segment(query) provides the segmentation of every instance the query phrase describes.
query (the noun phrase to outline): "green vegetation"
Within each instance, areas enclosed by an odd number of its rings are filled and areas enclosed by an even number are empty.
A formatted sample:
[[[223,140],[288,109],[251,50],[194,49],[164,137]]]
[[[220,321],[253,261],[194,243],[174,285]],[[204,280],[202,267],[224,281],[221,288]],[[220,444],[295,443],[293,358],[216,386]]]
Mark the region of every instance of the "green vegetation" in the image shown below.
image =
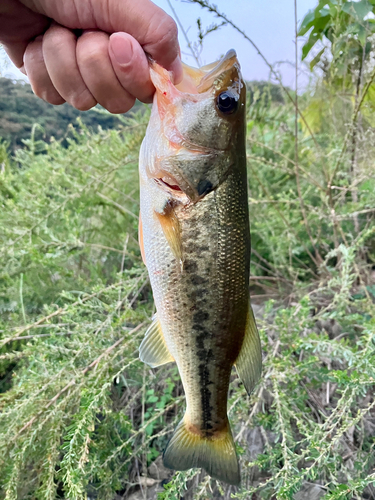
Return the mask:
[[[45,499],[126,498],[148,487],[154,498],[165,499],[282,499],[323,498],[328,500],[375,499],[375,224],[374,131],[369,120],[373,69],[363,70],[359,87],[355,77],[343,87],[332,66],[294,105],[288,97],[280,103],[273,88],[254,87],[248,109],[248,150],[249,196],[253,243],[251,289],[264,351],[263,377],[250,399],[237,377],[233,375],[228,406],[242,467],[242,487],[238,489],[217,482],[197,470],[174,474],[163,491],[155,477],[165,478],[159,457],[184,409],[183,391],[175,365],[151,370],[138,361],[137,349],[153,313],[152,294],[137,244],[138,209],[137,155],[149,116],[139,112],[132,118],[122,118],[121,125],[113,130],[94,131],[83,124],[70,127],[65,143],[41,140],[33,133],[14,154],[0,142],[0,497],[9,500]],[[214,7],[201,0],[200,4],[216,12]],[[353,21],[347,16],[348,30]]]

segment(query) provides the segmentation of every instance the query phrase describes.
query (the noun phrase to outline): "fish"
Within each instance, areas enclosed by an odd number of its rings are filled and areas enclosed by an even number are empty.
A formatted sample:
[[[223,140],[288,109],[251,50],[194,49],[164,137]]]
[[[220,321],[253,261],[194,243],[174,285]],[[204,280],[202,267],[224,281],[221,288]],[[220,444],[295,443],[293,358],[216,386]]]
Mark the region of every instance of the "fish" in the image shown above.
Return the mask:
[[[163,454],[164,466],[179,471],[202,467],[211,477],[233,485],[240,485],[240,468],[227,412],[229,385],[233,364],[249,395],[261,376],[262,361],[261,344],[250,301],[249,288],[250,258],[250,235],[245,144],[246,102],[246,88],[235,51],[231,50],[217,62],[197,69],[185,65],[183,82],[175,86],[171,74],[154,61],[150,61],[150,75],[156,90],[149,122],[140,152],[139,164],[140,186],[140,217],[139,238],[142,256],[148,271],[157,312],[140,346],[140,359],[153,368],[172,362],[177,364],[186,397],[186,410]]]

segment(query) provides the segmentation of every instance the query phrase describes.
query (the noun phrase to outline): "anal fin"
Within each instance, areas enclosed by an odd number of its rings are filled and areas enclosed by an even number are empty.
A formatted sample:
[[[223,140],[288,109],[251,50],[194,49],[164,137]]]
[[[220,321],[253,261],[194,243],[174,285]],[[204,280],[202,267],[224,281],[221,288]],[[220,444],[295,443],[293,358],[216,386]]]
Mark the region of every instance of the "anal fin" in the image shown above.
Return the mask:
[[[262,365],[262,356],[260,339],[251,305],[249,303],[249,309],[244,340],[239,354],[235,364],[238,374],[244,385],[248,394],[250,394],[254,388],[261,375]]]
[[[157,314],[155,314],[152,323],[148,329],[142,342],[139,349],[139,359],[153,368],[174,361],[174,359],[170,353],[165,341],[159,320]]]

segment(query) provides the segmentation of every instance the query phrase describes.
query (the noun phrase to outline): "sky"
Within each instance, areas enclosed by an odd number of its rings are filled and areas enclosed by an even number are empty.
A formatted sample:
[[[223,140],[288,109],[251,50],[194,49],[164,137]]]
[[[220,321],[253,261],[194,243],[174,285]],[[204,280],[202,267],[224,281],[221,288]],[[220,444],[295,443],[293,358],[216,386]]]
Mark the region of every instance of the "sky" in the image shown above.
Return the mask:
[[[294,88],[294,73],[295,49],[294,34],[295,30],[294,21],[294,0],[213,0],[219,10],[225,14],[254,41],[266,58],[281,74],[284,84]],[[229,26],[225,26],[207,36],[204,41],[203,50],[200,57],[203,64],[211,63],[232,48],[236,50],[245,79],[250,80],[269,80],[270,70],[249,42],[244,39],[242,35]],[[200,18],[204,29],[214,23],[221,23],[218,19],[197,4],[192,4],[184,0],[170,0],[191,42],[197,42],[197,19]],[[319,0],[297,0],[297,17],[300,22],[309,9],[314,8]],[[179,29],[179,36],[183,60],[189,64],[196,65],[187,46],[183,33]],[[14,78],[24,78],[22,74],[9,64],[1,68],[2,75]],[[301,64],[299,80],[299,87],[306,86],[309,78],[308,71]],[[152,0],[158,5],[174,17],[167,0]],[[303,43],[299,42],[299,49]]]

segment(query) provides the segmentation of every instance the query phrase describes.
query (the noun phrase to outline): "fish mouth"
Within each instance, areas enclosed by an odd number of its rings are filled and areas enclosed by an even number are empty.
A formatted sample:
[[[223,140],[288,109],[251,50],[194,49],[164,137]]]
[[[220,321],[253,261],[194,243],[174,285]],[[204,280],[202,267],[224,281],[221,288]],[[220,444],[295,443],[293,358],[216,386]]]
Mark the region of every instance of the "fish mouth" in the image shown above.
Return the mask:
[[[235,50],[231,49],[225,55],[215,62],[200,68],[195,68],[183,63],[183,80],[179,84],[175,86],[172,81],[170,73],[159,65],[154,61],[150,60],[150,69],[151,79],[158,93],[164,97],[167,92],[170,97],[178,95],[179,93],[190,94],[202,94],[212,90],[213,88],[217,89],[228,87],[235,81],[239,79],[240,67]],[[171,95],[172,88],[174,91]]]
[[[162,177],[158,177],[154,179],[156,183],[169,191],[171,191],[175,193],[183,193],[183,191],[180,186],[177,180],[168,175]]]
[[[184,77],[181,83],[175,87],[182,92],[186,92],[190,89],[193,89],[194,93],[200,94],[209,91],[214,85],[220,83],[216,81],[222,76],[226,74],[229,83],[228,72],[233,69],[239,71],[239,64],[235,50],[231,49],[225,55],[215,62],[200,68],[193,68],[183,63]],[[225,86],[225,82],[221,81],[220,84],[221,87]]]
[[[190,197],[186,194],[185,190],[189,191],[190,187],[186,181],[182,178],[178,180],[174,177],[169,174],[161,172],[157,177],[153,177],[153,180],[157,186],[177,200],[185,204],[191,201]]]

